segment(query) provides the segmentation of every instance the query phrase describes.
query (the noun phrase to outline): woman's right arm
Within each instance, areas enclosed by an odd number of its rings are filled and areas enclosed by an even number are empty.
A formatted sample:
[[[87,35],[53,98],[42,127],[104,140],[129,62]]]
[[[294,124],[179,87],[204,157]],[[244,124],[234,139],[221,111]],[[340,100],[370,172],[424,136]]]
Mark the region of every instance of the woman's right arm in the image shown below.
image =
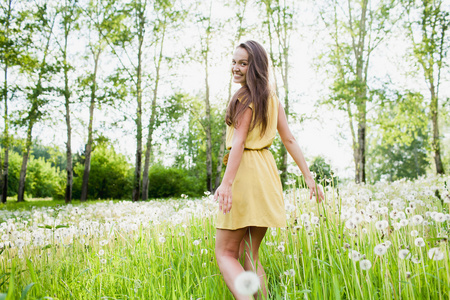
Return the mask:
[[[284,145],[289,153],[292,157],[300,169],[310,190],[310,200],[314,193],[318,202],[324,199],[324,196],[322,190],[316,186],[314,179],[309,169],[303,154],[300,147],[295,138],[290,130],[285,113],[284,109],[281,104],[279,101],[278,118],[277,129]]]

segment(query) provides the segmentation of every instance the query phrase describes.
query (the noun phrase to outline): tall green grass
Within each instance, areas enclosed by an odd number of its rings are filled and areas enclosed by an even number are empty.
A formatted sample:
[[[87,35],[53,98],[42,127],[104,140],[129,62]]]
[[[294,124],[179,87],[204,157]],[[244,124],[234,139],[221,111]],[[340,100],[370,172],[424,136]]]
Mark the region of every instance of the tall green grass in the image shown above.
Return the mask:
[[[309,191],[293,189],[286,196],[286,201],[296,205],[296,209],[288,212],[289,216],[288,227],[274,230],[269,229],[260,249],[260,257],[267,273],[270,299],[450,299],[449,244],[445,236],[449,229],[449,221],[422,226],[409,225],[394,231],[389,215],[376,217],[388,219],[391,225],[385,233],[376,229],[374,222],[361,224],[350,231],[339,218],[347,207],[342,203],[346,196],[339,195],[336,189],[326,190],[326,201],[321,204],[309,201]],[[0,255],[0,299],[217,299],[233,299],[222,279],[214,257],[215,218],[213,214],[205,217],[186,217],[184,223],[175,225],[166,221],[148,228],[141,226],[131,233],[126,233],[115,227],[110,236],[97,237],[93,235],[75,236],[72,241],[56,242],[41,247],[25,246],[22,254],[15,248],[5,248]],[[448,214],[448,207],[429,195],[421,199],[433,207],[417,208],[414,214],[425,214],[434,207]],[[348,257],[351,250],[358,251],[373,264],[369,270],[362,270],[359,261],[354,261]],[[300,219],[304,213],[316,215],[320,219],[307,230]],[[399,258],[399,250],[407,248],[420,258],[421,263]],[[431,247],[440,247],[445,256],[443,260],[435,261],[426,256]],[[392,243],[383,257],[375,255],[373,247],[388,240]],[[425,247],[416,247],[411,232],[415,228],[426,241]],[[369,186],[362,189],[379,193],[380,187]],[[356,201],[355,205],[359,210],[365,207],[364,201]],[[46,230],[57,231],[56,227],[48,226]]]

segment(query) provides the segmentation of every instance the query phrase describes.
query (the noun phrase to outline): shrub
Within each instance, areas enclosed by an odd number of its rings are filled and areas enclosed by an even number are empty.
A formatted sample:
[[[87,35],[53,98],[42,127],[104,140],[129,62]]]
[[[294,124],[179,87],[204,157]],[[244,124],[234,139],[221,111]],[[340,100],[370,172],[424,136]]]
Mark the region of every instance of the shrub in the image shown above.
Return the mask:
[[[122,199],[131,197],[133,175],[131,167],[124,155],[116,153],[113,147],[108,145],[107,143],[103,143],[96,146],[92,152],[88,188],[88,199]],[[73,194],[74,198],[80,198],[81,194],[81,187],[83,178],[84,164],[78,163],[74,167],[74,175]]]
[[[166,167],[158,164],[152,166],[149,171],[149,198],[158,198],[171,197],[173,196],[178,197],[182,194],[186,194],[192,196],[200,196],[203,192],[203,185],[198,183],[200,179],[190,176],[186,170],[170,167]]]

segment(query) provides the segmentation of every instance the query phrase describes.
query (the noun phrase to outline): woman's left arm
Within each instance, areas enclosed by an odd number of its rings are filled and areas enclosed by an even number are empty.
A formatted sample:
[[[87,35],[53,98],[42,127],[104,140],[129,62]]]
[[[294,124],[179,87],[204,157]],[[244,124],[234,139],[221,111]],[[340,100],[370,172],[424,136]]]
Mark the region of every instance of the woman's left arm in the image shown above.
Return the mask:
[[[244,151],[244,147],[250,125],[252,118],[252,108],[247,108],[240,119],[239,123],[234,132],[232,142],[232,147],[230,151],[226,169],[221,185],[217,189],[214,195],[214,199],[219,201],[219,210],[225,214],[231,210],[232,204],[232,185],[236,176],[242,157]]]

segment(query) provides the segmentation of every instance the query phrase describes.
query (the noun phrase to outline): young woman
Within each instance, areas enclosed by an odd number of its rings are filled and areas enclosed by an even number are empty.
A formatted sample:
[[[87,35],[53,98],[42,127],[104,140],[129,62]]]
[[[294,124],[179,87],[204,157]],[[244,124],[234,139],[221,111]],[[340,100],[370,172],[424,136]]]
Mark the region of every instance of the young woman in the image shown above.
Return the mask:
[[[320,202],[324,197],[322,191],[317,189],[302,152],[290,130],[283,107],[271,89],[269,83],[269,63],[267,53],[259,43],[250,40],[239,45],[234,52],[231,67],[234,82],[242,86],[234,95],[227,108],[226,117],[227,128],[226,147],[230,150],[226,170],[221,184],[215,192],[214,198],[219,201],[219,213],[217,221],[216,244],[216,257],[219,268],[228,287],[236,299],[249,299],[248,296],[240,295],[234,285],[235,278],[245,270],[256,272],[260,280],[260,290],[254,295],[256,298],[267,297],[267,289],[264,270],[259,260],[258,251],[268,227],[286,227],[286,215],[282,190],[282,186],[274,158],[268,148],[272,143],[278,130],[283,143],[303,174],[310,191],[310,199],[314,193]],[[240,264],[238,260],[245,252],[244,265]]]

